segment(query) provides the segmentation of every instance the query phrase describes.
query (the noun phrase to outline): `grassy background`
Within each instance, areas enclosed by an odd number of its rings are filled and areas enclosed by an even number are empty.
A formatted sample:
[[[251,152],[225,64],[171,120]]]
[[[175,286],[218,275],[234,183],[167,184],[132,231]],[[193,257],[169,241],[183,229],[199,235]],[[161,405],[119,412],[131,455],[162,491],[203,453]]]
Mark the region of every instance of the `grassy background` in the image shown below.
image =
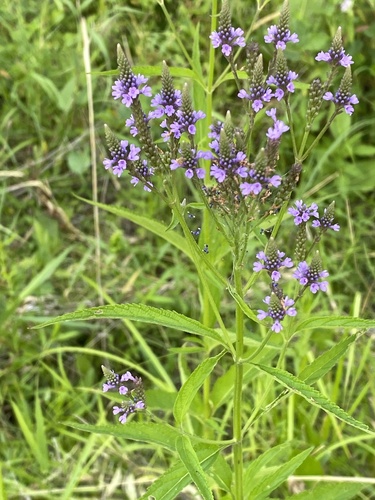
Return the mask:
[[[168,466],[168,457],[139,444],[103,436],[79,434],[63,424],[70,419],[93,423],[113,420],[100,395],[102,379],[99,365],[107,360],[121,371],[133,363],[155,376],[155,368],[136,340],[140,334],[159,357],[173,380],[178,381],[175,358],[167,349],[182,345],[179,333],[117,322],[74,323],[32,332],[29,327],[50,316],[101,303],[101,297],[118,302],[138,302],[168,308],[196,317],[200,316],[194,271],[177,251],[156,237],[106,212],[100,212],[100,242],[95,239],[93,208],[73,195],[91,199],[97,186],[99,202],[116,202],[137,212],[169,220],[168,210],[160,210],[159,201],[139,189],[135,190],[124,179],[118,181],[102,168],[104,122],[121,133],[125,114],[111,98],[112,78],[97,73],[116,68],[115,46],[120,41],[137,64],[159,65],[164,58],[171,66],[188,66],[158,4],[150,0],[120,2],[99,0],[76,3],[65,0],[3,1],[1,6],[0,55],[0,343],[1,402],[0,429],[1,489],[5,498],[137,498],[145,485]],[[297,71],[305,81],[324,74],[325,68],[312,60],[319,50],[327,50],[338,25],[342,25],[346,49],[353,57],[354,91],[361,101],[351,118],[341,115],[307,163],[296,198],[306,197],[319,203],[335,200],[341,233],[323,246],[324,262],[331,275],[328,300],[306,306],[306,310],[374,317],[374,217],[375,197],[374,140],[375,8],[373,0],[356,0],[353,12],[341,13],[338,0],[292,1],[292,30],[300,35],[300,47],[292,47],[289,53]],[[317,410],[292,397],[255,424],[247,453],[252,456],[284,440],[323,446],[299,473],[375,477],[375,453],[369,437],[343,427]],[[373,331],[353,345],[346,360],[320,382],[319,389],[353,415],[372,426],[375,396]],[[182,40],[188,48],[198,22],[202,36],[202,55],[208,47],[210,1],[167,2],[167,8]],[[287,357],[291,369],[295,373],[340,338],[341,332],[318,331],[298,340]],[[234,25],[249,26],[254,3],[232,1]],[[84,62],[84,19],[88,28],[93,91],[88,90]],[[282,3],[271,0],[261,17],[269,19],[253,36],[259,41]],[[97,180],[93,189],[90,133],[94,132],[98,159]],[[216,107],[218,113],[225,113],[224,101],[230,102],[232,90],[221,90]],[[375,486],[368,486],[359,498],[375,498]],[[256,379],[251,394],[263,394],[263,381]],[[95,126],[90,128],[89,103],[93,103]],[[183,360],[187,367],[195,366],[194,355]]]

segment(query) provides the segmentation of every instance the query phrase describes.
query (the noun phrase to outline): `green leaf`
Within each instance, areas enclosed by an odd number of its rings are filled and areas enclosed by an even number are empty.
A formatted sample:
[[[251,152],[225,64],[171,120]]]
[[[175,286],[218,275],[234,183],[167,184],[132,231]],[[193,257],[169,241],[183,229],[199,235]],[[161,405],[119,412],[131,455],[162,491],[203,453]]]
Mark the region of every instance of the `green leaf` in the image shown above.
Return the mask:
[[[286,456],[288,454],[291,447],[291,443],[287,442],[278,445],[268,450],[259,456],[249,464],[244,474],[244,491],[250,491],[252,487],[255,487],[254,479],[258,472],[270,462]]]
[[[79,199],[89,204],[96,206],[125,219],[129,220],[138,225],[159,236],[181,251],[191,259],[189,248],[184,237],[177,233],[172,231],[169,231],[167,226],[155,220],[142,216],[136,214],[132,211],[119,207],[93,202],[93,201],[76,196]]]
[[[175,500],[179,492],[191,482],[190,474],[188,473],[184,464],[179,461],[152,484],[147,491],[139,500],[150,500],[150,498],[154,498],[158,500]],[[203,446],[199,445],[195,448],[196,453],[201,466],[204,470],[208,469],[215,461],[217,457],[218,450],[217,446],[204,444]]]
[[[284,464],[276,468],[276,470],[273,468],[265,473],[261,481],[255,481],[256,487],[250,487],[250,491],[246,492],[251,494],[248,498],[252,500],[261,500],[269,497],[269,494],[273,491],[289,477],[304,461],[314,448],[310,446],[310,448],[300,453]]]
[[[216,356],[204,360],[190,375],[179,391],[175,403],[173,411],[176,422],[179,425],[182,421],[199,389],[212,371],[221,357],[224,355],[224,351]]]
[[[206,479],[204,471],[196,454],[190,440],[187,436],[180,436],[176,441],[176,448],[182,462],[185,466],[188,471],[190,476],[196,485],[200,492],[204,500],[213,500],[213,496]]]
[[[375,320],[372,320],[355,317],[342,316],[338,316],[316,317],[312,316],[297,325],[296,332],[306,329],[311,328],[371,328],[375,327]]]
[[[218,454],[217,458],[210,471],[210,474],[213,478],[218,486],[218,487],[222,489],[228,493],[231,493],[231,488],[233,477],[233,473],[232,468],[225,459],[222,454]]]
[[[288,497],[288,499],[303,500],[349,500],[353,498],[359,498],[358,493],[367,485],[362,483],[334,482],[329,483],[319,483],[311,490],[307,491]],[[299,479],[297,475],[295,479]]]
[[[348,424],[356,428],[374,435],[367,425],[359,421],[352,417],[341,408],[318,391],[303,381],[287,371],[267,366],[254,364],[256,366],[261,370],[271,375],[280,383],[297,394],[300,395],[311,404],[318,407],[326,412],[334,415],[339,419]]]
[[[123,438],[159,445],[170,450],[175,450],[176,439],[180,436],[180,432],[176,429],[167,424],[128,422],[126,424],[110,425],[95,425],[72,423],[66,424],[70,427],[83,431],[98,434],[111,435],[116,437]]]
[[[242,298],[235,290],[235,289],[229,286],[228,285],[228,290],[231,295],[247,317],[254,321],[255,323],[262,324],[262,323],[257,317],[257,316],[253,311],[246,303]]]
[[[310,365],[306,366],[298,376],[303,381],[310,385],[314,383],[325,375],[339,360],[347,351],[349,346],[357,339],[356,335],[351,335],[343,340],[314,360]]]
[[[44,455],[45,450],[43,446],[39,446],[39,443],[37,441],[37,435],[34,428],[32,428],[30,424],[19,407],[13,401],[11,402],[13,411],[18,423],[18,427],[19,427],[30,450],[39,466],[42,472],[48,470],[48,457]]]
[[[231,366],[221,376],[217,378],[211,391],[211,397],[213,408],[215,411],[224,404],[226,404],[233,393],[235,377],[235,367]],[[257,357],[256,361],[267,364],[274,358],[278,351],[278,348],[274,348],[267,345]],[[246,386],[250,384],[258,374],[256,368],[245,363],[243,369],[244,370],[243,377],[243,385]]]
[[[55,317],[43,323],[33,327],[35,329],[62,322],[77,320],[108,319],[129,319],[146,323],[155,324],[198,335],[208,337],[222,344],[223,342],[218,333],[213,329],[206,327],[200,322],[183,315],[174,311],[167,310],[141,304],[117,304],[115,305],[108,305],[81,310]]]

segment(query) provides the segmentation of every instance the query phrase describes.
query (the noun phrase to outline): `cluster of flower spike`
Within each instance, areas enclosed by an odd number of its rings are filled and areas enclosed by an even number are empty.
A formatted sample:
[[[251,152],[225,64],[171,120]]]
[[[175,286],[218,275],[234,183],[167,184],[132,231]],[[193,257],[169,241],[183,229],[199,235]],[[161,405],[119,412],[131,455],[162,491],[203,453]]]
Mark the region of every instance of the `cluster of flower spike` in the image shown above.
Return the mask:
[[[119,418],[120,423],[125,424],[128,416],[132,413],[146,408],[144,394],[142,379],[140,377],[134,376],[128,371],[124,374],[120,376],[120,375],[102,365],[102,370],[107,382],[103,384],[103,392],[107,392],[113,390],[117,391],[123,397],[127,397],[121,402],[120,406],[113,406],[113,415],[120,415]]]
[[[254,272],[266,271],[271,281],[271,295],[267,296],[264,300],[268,307],[267,311],[258,310],[258,319],[262,320],[269,316],[273,321],[271,329],[276,332],[280,332],[283,328],[281,322],[285,316],[295,316],[297,312],[295,306],[295,300],[285,295],[279,283],[282,276],[281,268],[294,268],[294,263],[290,257],[285,257],[285,253],[278,249],[273,237],[269,241],[265,252],[258,252],[256,256],[258,260],[254,262],[253,268]],[[334,203],[324,209],[323,215],[319,217],[318,206],[314,203],[308,206],[300,199],[293,207],[288,209],[289,214],[294,217],[294,223],[298,228],[299,233],[296,243],[296,258],[306,253],[301,249],[306,243],[306,225],[311,218],[311,227],[318,228],[317,242],[322,233],[328,230],[339,231],[339,225],[334,223]],[[311,260],[310,266],[304,259],[300,261],[292,275],[302,287],[297,294],[298,299],[308,288],[314,295],[319,291],[327,292],[328,282],[323,279],[329,276],[328,272],[322,268],[322,262],[318,251]]]
[[[250,222],[257,218],[273,213],[290,197],[298,181],[303,166],[297,157],[294,133],[293,138],[295,161],[284,175],[277,173],[280,146],[284,133],[293,132],[292,122],[286,123],[280,117],[283,107],[289,110],[298,74],[290,68],[284,54],[288,44],[297,44],[300,38],[289,29],[289,3],[285,0],[278,23],[268,28],[264,41],[275,48],[266,73],[258,43],[247,43],[242,29],[232,26],[228,0],[223,0],[218,30],[213,32],[210,37],[213,47],[219,49],[231,65],[238,88],[237,94],[245,109],[247,121],[243,129],[234,125],[229,110],[221,121],[216,121],[209,126],[209,150],[200,150],[196,134],[206,114],[201,110],[195,110],[187,83],[182,90],[175,89],[167,64],[163,63],[160,91],[154,95],[146,77],[140,74],[135,75],[122,49],[118,46],[117,56],[119,75],[113,86],[112,96],[131,111],[125,125],[138,144],[131,144],[126,140],[119,140],[106,125],[105,134],[110,156],[104,160],[104,166],[119,177],[125,172],[130,173],[132,185],[142,184],[146,191],[161,193],[160,186],[170,195],[176,171],[181,171],[200,189],[207,207],[220,213],[224,221],[222,229],[230,233],[229,228],[240,228],[240,221]],[[305,132],[309,131],[324,102],[331,101],[335,108],[329,123],[338,114],[344,112],[351,115],[359,99],[351,93],[352,81],[351,71],[352,57],[345,52],[339,27],[328,51],[318,53],[314,59],[327,63],[331,67],[325,82],[316,79],[311,82],[307,107]],[[300,200],[289,212],[294,218],[297,230],[295,255],[299,263],[294,275],[304,289],[308,288],[314,293],[327,290],[327,283],[321,280],[329,274],[323,270],[318,254],[307,264],[305,257],[312,250],[306,251],[306,222],[313,217],[312,227],[317,231],[315,244],[328,228],[336,231],[340,228],[333,220],[333,204],[319,217],[316,205],[307,206]],[[271,279],[271,295],[264,300],[269,307],[267,312],[259,312],[261,318],[268,316],[274,320],[273,329],[279,332],[284,315],[295,315],[294,300],[284,295],[279,283],[281,267],[290,267],[294,264],[270,244],[266,252],[260,252],[254,270],[266,269]],[[235,52],[242,49],[246,55],[245,69],[248,77],[246,84],[241,83],[236,68]],[[256,124],[260,134],[255,140],[252,134],[256,116],[265,107],[265,125]],[[337,89],[332,91],[331,86],[340,68],[344,68],[344,74]],[[141,100],[150,98],[151,111],[145,112]],[[252,151],[249,144],[256,144],[258,149]]]
[[[215,122],[210,127],[210,151],[200,150],[196,144],[197,124],[206,117],[203,111],[194,109],[188,86],[184,86],[182,90],[175,89],[167,64],[163,63],[160,92],[154,95],[146,77],[140,74],[135,75],[122,49],[118,45],[118,66],[120,75],[113,85],[113,98],[119,101],[132,112],[126,122],[130,135],[136,138],[138,145],[131,144],[126,140],[118,140],[106,125],[105,130],[110,156],[104,160],[104,166],[119,177],[125,172],[130,173],[132,185],[142,184],[146,191],[157,191],[156,177],[161,177],[163,181],[172,176],[173,172],[180,169],[184,171],[186,177],[201,185],[204,193],[209,199],[209,205],[227,213],[235,213],[241,205],[254,208],[253,200],[270,202],[270,206],[277,207],[291,195],[295,164],[284,179],[275,172],[282,135],[289,131],[289,126],[278,116],[281,110],[271,103],[287,102],[295,90],[294,82],[299,75],[289,68],[284,54],[287,44],[299,42],[298,35],[289,30],[289,5],[285,0],[278,24],[270,27],[264,38],[265,42],[274,45],[274,54],[265,76],[263,66],[263,57],[256,43],[246,44],[243,29],[232,27],[228,1],[224,0],[220,16],[219,29],[210,35],[213,47],[220,48],[225,57],[233,62],[234,50],[245,46],[247,57],[248,86],[238,90],[238,96],[245,105],[251,126],[257,113],[265,106],[269,124],[264,131],[263,146],[258,152],[249,151],[249,130],[245,131],[232,125],[230,112],[224,122]],[[315,60],[327,62],[334,72],[341,66],[345,68],[345,74],[337,91],[333,93],[328,88],[332,80],[325,86],[317,79],[312,83],[306,121],[311,125],[324,101],[333,101],[337,113],[343,111],[351,115],[358,100],[356,96],[351,94],[351,70],[352,58],[344,51],[340,28],[334,38],[330,49],[317,55]],[[151,97],[151,111],[145,113],[140,100]],[[150,123],[155,121],[159,122],[160,134],[154,138],[156,127]]]

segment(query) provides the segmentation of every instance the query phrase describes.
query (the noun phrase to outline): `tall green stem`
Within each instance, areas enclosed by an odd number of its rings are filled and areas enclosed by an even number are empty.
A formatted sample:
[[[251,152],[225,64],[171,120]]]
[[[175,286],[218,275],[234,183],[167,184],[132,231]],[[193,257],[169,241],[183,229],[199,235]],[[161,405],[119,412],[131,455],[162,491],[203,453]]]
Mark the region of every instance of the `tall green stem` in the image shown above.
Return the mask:
[[[244,314],[240,306],[237,303],[236,308],[236,345],[235,368],[234,400],[233,415],[233,436],[235,440],[234,449],[234,472],[235,496],[236,500],[243,500],[243,454],[242,431],[242,396],[243,374],[243,361],[244,339]],[[242,262],[238,260],[238,248],[235,254],[234,271],[234,279],[236,291],[242,299],[243,295],[241,275]]]

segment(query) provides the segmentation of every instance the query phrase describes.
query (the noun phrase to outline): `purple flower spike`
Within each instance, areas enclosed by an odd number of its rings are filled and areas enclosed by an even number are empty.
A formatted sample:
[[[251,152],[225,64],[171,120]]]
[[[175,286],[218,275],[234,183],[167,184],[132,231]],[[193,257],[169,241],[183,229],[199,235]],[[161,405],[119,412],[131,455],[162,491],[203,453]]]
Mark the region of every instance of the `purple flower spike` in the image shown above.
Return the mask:
[[[156,110],[150,112],[148,116],[151,118],[161,118],[165,115],[168,117],[174,116],[180,107],[182,103],[181,92],[180,90],[175,90],[171,93],[163,92],[159,93],[152,99],[151,104],[152,107],[156,108]]]
[[[278,73],[274,76],[271,75],[267,80],[267,84],[272,85],[276,85],[276,90],[274,95],[279,102],[284,96],[286,91],[293,93],[295,89],[293,82],[295,80],[298,78],[298,74],[293,71],[289,70],[286,76],[280,73]]]
[[[281,29],[278,25],[273,25],[267,29],[268,34],[264,37],[265,43],[273,43],[277,49],[285,50],[287,42],[296,43],[300,41],[296,33],[291,34],[289,29],[285,30]]]
[[[182,110],[176,111],[177,121],[173,122],[170,127],[171,132],[177,140],[180,138],[183,132],[186,132],[191,135],[195,135],[196,131],[195,123],[199,120],[205,118],[205,113],[201,111],[194,111],[190,113],[186,113]]]
[[[220,30],[220,28],[218,32],[214,31],[210,36],[213,48],[217,48],[221,46],[221,50],[223,54],[228,58],[232,52],[234,46],[244,47],[246,44],[245,38],[243,36],[244,32],[243,29],[230,27],[229,30]]]
[[[326,100],[332,101],[336,106],[340,108],[344,108],[344,110],[348,115],[352,115],[354,111],[353,103],[358,105],[359,101],[355,94],[348,96],[345,92],[341,92],[340,89],[334,95],[330,92],[326,92],[323,96],[323,99]]]
[[[242,29],[232,27],[230,9],[227,1],[223,0],[222,7],[220,14],[219,28],[218,31],[214,31],[210,36],[212,42],[212,46],[215,48],[221,47],[221,51],[226,57],[230,57],[232,53],[233,47],[238,46],[243,47],[247,44],[243,35],[244,33]]]
[[[273,324],[271,330],[278,333],[283,329],[281,322],[286,315],[291,316],[296,316],[297,312],[293,306],[294,304],[294,300],[289,298],[286,296],[280,299],[272,292],[271,296],[267,296],[263,301],[265,303],[269,306],[268,311],[258,310],[258,319],[262,320],[268,317],[273,318]]]
[[[185,168],[185,176],[190,179],[195,176],[199,179],[204,179],[205,175],[205,170],[198,167],[198,163],[199,159],[209,160],[214,158],[211,152],[200,151],[190,148],[190,144],[183,142],[181,146],[180,152],[182,156],[180,158],[172,160],[170,166],[171,170],[175,170],[179,168]]]
[[[288,257],[284,259],[285,253],[278,250],[275,250],[269,255],[262,251],[257,253],[256,256],[258,260],[254,262],[253,268],[254,272],[259,272],[264,269],[268,272],[271,277],[272,281],[278,282],[281,276],[279,271],[283,266],[288,268],[293,267],[293,261]]]
[[[320,227],[322,231],[327,231],[325,230],[331,229],[335,231],[339,231],[341,229],[340,228],[339,224],[335,223],[334,222],[335,203],[333,201],[328,207],[324,209],[324,212],[322,216],[316,220],[313,221],[312,226],[318,228],[316,227]]]
[[[341,27],[339,27],[333,39],[330,49],[326,52],[321,51],[315,58],[318,61],[323,61],[328,63],[333,66],[338,66],[340,65],[347,68],[354,62],[351,56],[346,54],[343,45],[341,30]]]
[[[113,174],[120,177],[123,172],[127,167],[127,163],[139,160],[139,154],[141,149],[133,144],[132,143],[128,149],[128,141],[122,140],[119,145],[116,149],[111,150],[112,159],[105,158],[103,162],[106,169],[112,169]]]
[[[348,67],[354,63],[352,56],[345,54],[345,50],[343,49],[336,55],[331,49],[327,52],[322,52],[324,51],[319,52],[315,59],[315,60],[319,61],[323,61],[333,65],[340,65],[344,67]]]
[[[290,129],[289,128],[289,127],[280,120],[277,120],[276,115],[276,108],[271,108],[270,110],[266,111],[266,114],[272,118],[274,122],[274,126],[269,128],[267,133],[266,134],[267,137],[271,140],[276,140],[280,139],[281,135]]]
[[[295,202],[295,208],[293,207],[289,208],[288,211],[294,218],[294,224],[297,226],[308,221],[310,217],[314,217],[318,218],[319,216],[318,209],[318,205],[314,203],[309,207],[301,200]]]
[[[144,85],[149,79],[140,74],[136,76],[132,74],[125,79],[116,80],[112,88],[113,90],[112,95],[114,99],[121,99],[121,101],[126,107],[130,107],[140,94],[147,96],[151,96],[151,87]]]
[[[246,161],[246,154],[241,151],[237,152],[233,151],[228,155],[224,154],[220,151],[217,159],[215,158],[211,166],[210,175],[215,178],[217,182],[222,183],[228,176],[232,176],[236,174],[240,177],[246,177],[247,173],[245,172],[246,168],[244,164]]]
[[[297,270],[292,274],[298,280],[301,285],[305,286],[309,286],[312,293],[316,293],[320,290],[325,292],[327,291],[328,283],[327,281],[318,281],[322,278],[328,277],[329,273],[325,270],[320,270],[314,265],[314,261],[310,267],[304,260],[298,265]]]
[[[251,106],[256,113],[262,109],[264,105],[264,103],[268,103],[274,95],[273,94],[271,89],[265,89],[265,87],[252,85],[249,89],[249,92],[247,92],[242,88],[238,94],[238,97],[242,99],[247,99],[252,102]]]
[[[103,384],[103,391],[106,392],[111,389],[116,389],[121,396],[125,396],[127,399],[122,401],[120,406],[113,406],[113,415],[119,415],[119,420],[121,424],[125,424],[127,420],[128,415],[137,411],[145,409],[146,407],[144,399],[144,393],[142,379],[139,377],[134,376],[128,371],[120,377],[118,374],[102,365],[102,371],[107,380],[107,383]]]

